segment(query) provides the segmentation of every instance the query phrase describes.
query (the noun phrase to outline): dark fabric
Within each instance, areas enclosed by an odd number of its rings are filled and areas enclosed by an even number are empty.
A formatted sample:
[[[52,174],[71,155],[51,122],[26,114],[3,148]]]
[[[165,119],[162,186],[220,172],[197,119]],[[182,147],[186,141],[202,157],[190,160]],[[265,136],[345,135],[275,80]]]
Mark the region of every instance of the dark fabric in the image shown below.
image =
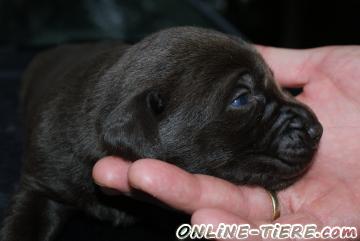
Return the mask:
[[[16,182],[19,177],[20,167],[22,152],[22,139],[21,130],[19,122],[18,99],[18,92],[20,81],[20,77],[23,70],[31,58],[33,53],[29,52],[24,54],[17,54],[17,51],[12,49],[2,50],[0,49],[0,127],[0,217],[3,217],[3,211],[7,204],[9,195],[13,192]]]

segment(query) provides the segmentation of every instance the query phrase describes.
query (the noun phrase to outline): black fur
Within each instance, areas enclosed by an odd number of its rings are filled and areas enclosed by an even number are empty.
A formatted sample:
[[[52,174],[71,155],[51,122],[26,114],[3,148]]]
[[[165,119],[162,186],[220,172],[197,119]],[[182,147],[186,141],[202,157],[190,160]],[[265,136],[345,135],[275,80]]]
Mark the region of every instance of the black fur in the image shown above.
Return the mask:
[[[121,197],[108,197],[99,191],[91,177],[92,168],[97,160],[107,155],[118,155],[133,161],[145,157],[157,158],[177,165],[190,172],[209,174],[240,184],[260,185],[266,188],[276,190],[290,185],[308,168],[321,135],[321,126],[314,115],[309,109],[281,91],[275,83],[271,71],[254,48],[240,39],[213,31],[190,27],[181,27],[161,31],[150,36],[132,47],[118,43],[105,43],[62,46],[39,55],[31,64],[24,78],[23,99],[27,134],[26,147],[26,157],[19,191],[15,196],[2,230],[2,241],[37,241],[53,240],[59,225],[71,210],[81,209],[98,218],[120,224],[128,223],[135,216],[141,216],[129,201],[120,201]],[[246,91],[248,103],[238,108],[231,107],[231,101]]]

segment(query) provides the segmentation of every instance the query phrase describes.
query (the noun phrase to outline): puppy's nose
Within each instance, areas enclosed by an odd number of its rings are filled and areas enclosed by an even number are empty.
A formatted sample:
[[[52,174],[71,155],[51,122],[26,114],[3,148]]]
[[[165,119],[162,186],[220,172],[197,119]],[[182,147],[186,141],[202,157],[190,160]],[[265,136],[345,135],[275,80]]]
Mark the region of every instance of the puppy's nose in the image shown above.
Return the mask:
[[[316,124],[314,125],[313,125],[307,129],[307,131],[309,135],[314,141],[318,142],[320,139],[322,135],[323,131],[323,129],[321,125],[320,124]]]
[[[321,125],[317,123],[316,124],[312,124],[309,126],[307,126],[301,118],[302,117],[294,117],[289,124],[290,127],[294,129],[302,130],[306,130],[309,136],[314,142],[318,142],[320,139],[322,135],[323,130]]]

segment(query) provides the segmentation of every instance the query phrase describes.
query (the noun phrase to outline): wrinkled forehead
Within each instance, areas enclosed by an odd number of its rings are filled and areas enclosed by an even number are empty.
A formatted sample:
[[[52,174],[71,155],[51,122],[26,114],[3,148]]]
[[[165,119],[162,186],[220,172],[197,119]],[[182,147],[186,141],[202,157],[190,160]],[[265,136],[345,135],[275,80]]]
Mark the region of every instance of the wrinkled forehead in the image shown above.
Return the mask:
[[[164,68],[168,67],[176,69],[190,65],[194,67],[207,65],[208,69],[215,68],[214,70],[243,67],[251,69],[263,69],[264,62],[260,56],[251,45],[239,38],[210,30],[188,27],[179,28],[164,30],[145,39],[132,48],[132,55],[130,59],[134,59],[138,64],[148,64],[151,66],[162,64]],[[255,70],[254,72],[259,72]]]
[[[182,79],[180,80],[182,84],[196,86],[201,86],[206,85],[209,89],[210,87],[221,88],[232,82],[239,80],[241,75],[248,74],[252,77],[252,84],[261,87],[261,86],[266,87],[272,79],[272,75],[271,71],[262,58],[249,44],[240,44],[217,41],[218,42],[208,42],[197,46],[187,45],[188,51],[178,51],[180,48],[177,49],[177,59],[176,68],[182,69]]]
[[[182,29],[168,30],[152,36],[144,40],[130,49],[123,60],[122,67],[128,78],[141,83],[143,87],[153,85],[171,85],[171,90],[179,89],[179,93],[183,89],[188,93],[200,91],[206,92],[211,88],[219,88],[230,79],[235,77],[243,72],[247,72],[251,74],[257,85],[266,85],[267,76],[271,76],[271,72],[260,55],[255,50],[251,45],[238,38],[213,31],[209,31],[198,29],[186,28]],[[196,93],[203,94],[207,93]]]
[[[212,112],[216,106],[221,107],[228,96],[241,84],[250,88],[263,88],[267,79],[266,75],[270,74],[267,69],[262,60],[252,49],[239,46],[223,48],[208,45],[199,47],[186,55],[182,55],[183,60],[179,61],[176,65],[176,69],[182,69],[181,74],[177,75],[176,80],[177,84],[175,88],[172,88],[172,95],[177,100],[185,99],[185,103],[176,103],[176,105],[190,105],[189,109],[199,108],[198,112],[204,112],[209,108]],[[250,79],[242,78],[244,74],[249,74],[254,77]],[[239,82],[244,80],[244,83]]]

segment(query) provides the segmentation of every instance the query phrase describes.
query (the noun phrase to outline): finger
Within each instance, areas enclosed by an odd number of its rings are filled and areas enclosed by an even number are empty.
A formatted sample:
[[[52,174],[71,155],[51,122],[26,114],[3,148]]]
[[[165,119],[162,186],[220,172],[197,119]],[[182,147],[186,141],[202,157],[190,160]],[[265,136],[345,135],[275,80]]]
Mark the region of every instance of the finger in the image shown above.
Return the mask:
[[[219,240],[237,240],[241,239],[246,240],[258,241],[262,240],[261,236],[253,235],[249,235],[249,229],[257,228],[258,225],[227,211],[216,209],[200,209],[193,214],[191,218],[191,222],[193,225],[200,224],[209,224],[213,225],[215,231],[219,228],[219,225],[225,224],[234,225],[232,224],[239,225],[247,225],[242,227],[242,232],[238,232],[238,234],[236,237],[230,236],[224,237],[218,237]],[[233,235],[237,234],[234,231]],[[220,235],[221,232],[217,233]],[[222,232],[223,234],[226,232]],[[231,231],[230,234],[231,235]]]
[[[281,85],[285,87],[301,87],[308,83],[310,77],[312,73],[314,67],[313,63],[313,52],[311,49],[307,50],[300,50],[279,48],[256,45],[256,48],[260,53],[273,71],[276,79],[279,83]]]
[[[101,159],[95,165],[93,169],[92,175],[95,182],[96,183],[103,188],[112,189],[125,193],[130,193],[130,188],[128,184],[128,180],[127,176],[129,167],[131,163],[123,159],[116,157],[109,156]]]
[[[245,220],[234,214],[230,212],[218,209],[204,208],[205,209],[200,209],[194,212],[191,218],[191,223],[194,224],[220,224],[218,223],[236,224],[245,223]]]
[[[204,175],[193,175],[173,165],[163,162],[155,160],[144,159],[136,161],[130,168],[128,174],[130,186],[148,193],[163,202],[175,208],[191,214],[196,210],[202,208],[217,208],[233,212],[247,218],[254,219],[270,220],[272,217],[272,208],[270,198],[267,192],[261,188],[239,187],[221,179]]]

